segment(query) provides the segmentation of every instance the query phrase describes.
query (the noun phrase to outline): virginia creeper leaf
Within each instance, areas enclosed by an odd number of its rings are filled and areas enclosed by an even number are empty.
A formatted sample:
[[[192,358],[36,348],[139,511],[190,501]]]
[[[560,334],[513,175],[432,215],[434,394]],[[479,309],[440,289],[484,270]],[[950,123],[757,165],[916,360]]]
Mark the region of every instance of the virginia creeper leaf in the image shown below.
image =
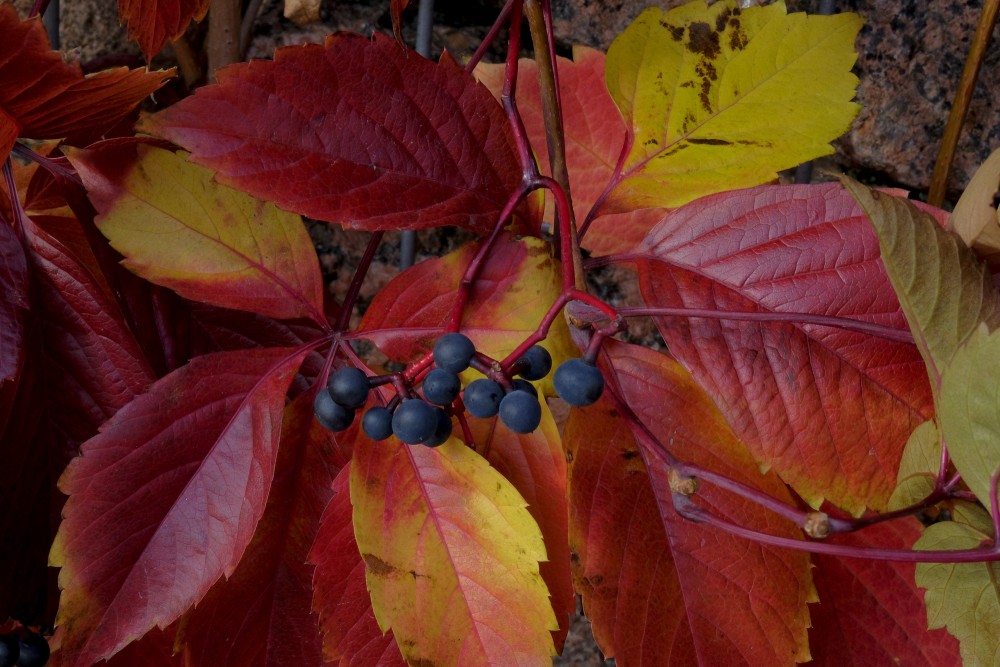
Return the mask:
[[[481,457],[455,438],[437,448],[411,447],[394,440],[378,443],[359,439],[351,468],[351,491],[356,539],[366,564],[367,582],[380,628],[391,631],[409,664],[487,664],[550,665],[554,648],[550,632],[558,628],[538,566],[547,557],[541,534],[518,492]]]
[[[227,67],[218,72],[219,85],[200,88],[195,95],[144,121],[140,127],[185,147],[197,162],[217,171],[217,180],[301,214],[362,229],[413,229],[452,224],[480,231],[491,229],[510,194],[522,180],[511,131],[501,108],[486,90],[452,62],[434,63],[404,49],[389,38],[376,34],[373,41],[344,33],[328,37],[325,47],[313,44],[277,49],[274,62],[259,60]]]
[[[889,500],[888,509],[892,511],[904,508],[922,501],[936,488],[936,479],[941,459],[941,437],[935,422],[929,420],[916,428],[908,440],[902,455],[897,476],[897,486]]]
[[[636,445],[620,453],[623,464],[635,470],[641,462],[649,479],[677,572],[684,611],[700,664],[789,665],[809,659],[807,602],[816,601],[807,554],[765,545],[748,546],[746,539],[680,518],[674,507],[668,473],[670,467],[661,450],[630,420]],[[745,446],[739,441],[708,396],[678,363],[666,355],[638,346],[612,342],[604,347],[609,377],[624,404],[674,456],[726,476],[789,504],[794,501],[787,489],[773,472],[762,476]],[[755,503],[703,482],[693,500],[741,527],[793,538],[801,537],[798,528]]]
[[[800,321],[803,317],[834,316],[885,327],[891,335],[906,335],[906,322],[880,260],[878,242],[854,200],[836,183],[809,186],[766,186],[707,197],[674,212],[654,228],[636,254],[642,295],[648,306],[697,309],[699,317],[655,317],[655,322],[673,355],[692,372],[760,463],[776,472],[814,507],[826,498],[856,514],[866,505],[883,509],[895,485],[899,457],[910,432],[932,414],[932,400],[922,361],[914,345],[855,331]],[[764,317],[787,314],[791,321],[738,321],[710,317],[719,310],[759,313]]]
[[[89,143],[117,124],[144,99],[163,85],[174,71],[151,71],[140,69],[115,68],[85,77],[78,63],[66,63],[59,52],[51,50],[45,29],[39,17],[21,21],[13,4],[0,2],[0,80],[5,81],[0,93],[0,160],[8,155],[16,138],[49,139],[65,138],[72,144]]]
[[[336,471],[349,460],[350,448],[338,445],[331,433],[318,424],[313,415],[312,395],[306,392],[286,408],[272,486],[266,506],[251,543],[231,578],[217,583],[185,620],[183,635],[190,664],[241,667],[275,665],[318,666],[324,664],[317,617],[311,613],[313,567],[306,564],[306,557],[316,535],[321,514],[331,496],[331,485]]]
[[[626,126],[605,85],[605,54],[585,46],[574,46],[572,60],[557,58],[560,100],[565,138],[565,148],[575,217],[578,225],[583,224],[592,208],[600,208],[605,189],[612,178],[626,138]],[[664,214],[661,209],[643,209],[624,213],[600,215],[595,219],[581,241],[586,248],[598,254],[610,254],[634,247]],[[516,92],[517,105],[542,172],[549,173],[549,158],[537,76],[537,65],[533,59],[521,59],[519,63],[519,73]],[[480,64],[474,73],[499,99],[504,83],[505,64]],[[554,207],[550,196],[546,219],[553,220]],[[726,189],[725,183],[719,181],[719,189]]]
[[[546,402],[542,401],[542,419],[539,428],[528,434],[516,434],[501,424],[498,418],[486,419],[469,418],[477,450],[483,452],[490,464],[515,487],[528,504],[528,510],[539,525],[546,548],[548,560],[539,564],[539,570],[548,588],[559,629],[553,635],[556,651],[561,652],[569,626],[569,617],[575,612],[576,606],[570,570],[570,558],[567,529],[568,511],[566,499],[567,479],[567,464],[559,432]]]
[[[155,628],[146,634],[140,639],[126,647],[101,666],[103,667],[185,667],[183,655],[179,653],[174,655],[174,647],[177,628],[174,624],[165,630]],[[58,660],[57,653],[53,660]]]
[[[961,664],[957,642],[944,631],[927,629],[923,597],[914,581],[915,564],[815,555],[813,575],[819,594],[819,603],[809,606],[813,625],[810,631],[810,641],[815,667],[869,667],[875,665],[911,665],[915,667],[957,667]],[[899,521],[887,522],[836,538],[838,543],[862,547],[909,548],[921,534],[919,521],[907,518]]]
[[[945,628],[959,641],[963,665],[995,665],[998,648],[997,626],[1000,615],[1000,596],[996,583],[1000,573],[1000,565],[996,561],[976,563],[921,563],[916,566],[916,584],[926,590],[925,597],[928,626],[932,628]],[[988,514],[976,505],[964,504],[954,509],[955,521],[943,521],[929,526],[913,547],[922,550],[950,550],[975,548],[992,539],[992,523]]]
[[[141,144],[113,145],[107,148],[72,152],[70,159],[80,174],[99,215],[96,223],[115,249],[125,256],[124,265],[149,281],[173,289],[185,298],[280,318],[310,317],[324,324],[322,278],[314,248],[300,217],[213,182],[211,172],[167,150]]]
[[[80,667],[111,656],[154,626],[166,627],[202,598],[221,575],[232,575],[262,515],[272,480],[286,390],[304,354],[302,350],[276,349],[221,353],[200,357],[155,383],[148,392],[121,409],[82,449],[82,455],[70,463],[59,484],[69,497],[49,561],[62,569],[59,582],[63,590],[57,622],[63,629],[63,664]]]
[[[12,227],[0,223],[0,435],[3,434],[25,358],[26,347],[25,334],[30,305],[28,266],[23,247]]]
[[[857,56],[852,45],[863,21],[856,14],[842,13],[831,16],[808,16],[803,13],[787,14],[783,2],[741,10],[735,0],[707,4],[699,0],[668,11],[652,7],[641,14],[610,46],[606,66],[606,84],[629,129],[630,149],[603,205],[610,213],[645,207],[674,207],[719,190],[757,185],[776,178],[776,171],[834,152],[829,143],[847,130],[859,107],[851,102],[858,80],[850,71]]]
[[[390,12],[394,35],[396,39],[400,44],[404,44],[402,33],[402,15],[410,0],[391,0],[390,5]]]
[[[209,8],[210,0],[118,0],[118,10],[121,21],[129,23],[128,38],[138,42],[147,60],[151,60],[160,50],[167,41],[173,41],[182,36],[192,20],[201,21]]]
[[[549,308],[560,295],[560,266],[551,256],[550,245],[530,237],[517,239],[505,234],[499,237],[482,266],[462,316],[461,331],[475,343],[478,350],[498,359],[504,358],[534,332]],[[440,336],[459,295],[459,284],[469,264],[479,249],[478,244],[468,244],[453,253],[419,263],[399,275],[376,295],[358,327],[358,335],[371,340],[388,356],[399,361],[410,361],[429,351]],[[569,338],[567,325],[562,317],[555,320],[546,340],[541,343],[552,355],[554,367],[566,358],[579,356],[579,351]],[[551,391],[551,376],[538,383],[545,392]]]
[[[383,635],[376,620],[370,596],[366,587],[365,566],[355,539],[350,498],[350,466],[342,469],[333,482],[333,496],[323,513],[319,532],[308,559],[315,564],[313,610],[319,614],[322,631],[325,656],[343,667],[400,667],[405,664],[391,630]]]
[[[1000,468],[1000,396],[997,391],[997,375],[1000,371],[1000,331],[990,333],[982,326],[969,336],[965,345],[957,350],[944,371],[938,408],[938,418],[944,439],[952,459],[963,480],[988,508],[992,487],[991,478]]]
[[[933,217],[904,200],[871,190],[853,181],[845,180],[845,186],[855,197],[869,218],[878,236],[884,264],[928,369],[933,391],[938,389],[942,370],[958,347],[964,343],[982,321],[992,329],[1000,325],[1000,296],[984,266],[958,237],[943,230]]]
[[[958,234],[962,240],[993,268],[1000,266],[1000,214],[993,204],[995,195],[1000,187],[1000,149],[993,152],[976,171],[956,205],[950,217],[950,229]]]

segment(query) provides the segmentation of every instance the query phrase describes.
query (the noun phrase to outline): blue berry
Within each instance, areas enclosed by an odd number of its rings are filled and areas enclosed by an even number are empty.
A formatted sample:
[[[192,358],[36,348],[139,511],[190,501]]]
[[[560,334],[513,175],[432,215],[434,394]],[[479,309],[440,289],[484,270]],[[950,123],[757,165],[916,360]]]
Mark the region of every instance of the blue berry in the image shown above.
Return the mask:
[[[406,399],[398,406],[393,414],[392,423],[392,432],[403,442],[409,444],[420,444],[429,438],[435,433],[438,423],[438,416],[435,408],[420,399]]]
[[[463,334],[457,333],[448,333],[441,337],[434,346],[433,353],[434,361],[438,367],[449,372],[457,374],[468,368],[470,362],[475,353],[475,347],[471,340]]]
[[[422,443],[429,447],[436,447],[444,443],[451,437],[452,431],[452,423],[450,415],[445,411],[439,408],[435,408],[437,415],[437,423],[434,434]]]
[[[552,366],[552,358],[548,351],[543,347],[539,345],[533,345],[524,354],[520,359],[519,363],[528,362],[518,374],[527,380],[534,381],[540,380],[546,376],[550,371]]]
[[[0,667],[13,667],[18,662],[20,651],[18,638],[14,635],[0,635]]]
[[[369,409],[365,414],[362,421],[362,427],[366,435],[373,440],[379,441],[384,440],[392,435],[392,421],[393,413],[384,407],[378,406]]]
[[[479,418],[489,418],[497,415],[500,403],[504,393],[502,387],[493,380],[483,378],[472,381],[465,389],[463,396],[465,406],[469,413]]]
[[[499,415],[502,422],[513,432],[523,434],[532,432],[539,426],[541,418],[541,407],[537,398],[526,391],[520,390],[515,390],[503,397],[499,409]]]
[[[50,649],[48,644],[44,637],[34,632],[28,632],[21,636],[19,644],[19,656],[17,664],[20,667],[42,667],[48,661],[50,654]]]
[[[512,383],[514,390],[518,390],[525,391],[537,397],[538,393],[536,388],[531,383],[526,380],[520,379],[515,379]]]
[[[437,367],[430,371],[423,380],[423,393],[426,400],[431,403],[442,406],[450,405],[458,395],[461,389],[461,382],[456,374]]]
[[[360,408],[367,400],[370,386],[368,378],[363,371],[354,367],[347,367],[339,370],[330,376],[328,383],[328,388],[333,400],[345,407],[352,409]]]
[[[576,358],[568,360],[559,366],[554,375],[553,382],[558,395],[569,404],[580,407],[591,405],[601,396],[604,386],[604,379],[599,369],[595,365],[580,358]]]
[[[328,430],[336,432],[345,430],[352,424],[356,411],[337,402],[332,398],[328,389],[323,389],[318,393],[314,402],[314,412],[317,419]]]

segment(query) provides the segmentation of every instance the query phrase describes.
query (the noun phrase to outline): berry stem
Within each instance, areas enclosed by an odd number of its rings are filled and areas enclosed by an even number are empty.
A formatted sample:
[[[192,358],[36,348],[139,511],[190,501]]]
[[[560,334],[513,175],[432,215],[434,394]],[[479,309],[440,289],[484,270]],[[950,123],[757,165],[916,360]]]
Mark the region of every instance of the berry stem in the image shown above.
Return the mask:
[[[349,328],[351,316],[359,294],[384,233],[383,231],[376,231],[371,236],[364,253],[360,260],[343,301],[340,313],[334,328],[336,332],[343,333]]]
[[[498,17],[481,43],[469,60],[465,67],[465,71],[470,74],[474,71],[476,67],[486,54],[489,49],[496,40],[505,24],[507,24],[512,12],[514,4],[521,0],[507,0]]]

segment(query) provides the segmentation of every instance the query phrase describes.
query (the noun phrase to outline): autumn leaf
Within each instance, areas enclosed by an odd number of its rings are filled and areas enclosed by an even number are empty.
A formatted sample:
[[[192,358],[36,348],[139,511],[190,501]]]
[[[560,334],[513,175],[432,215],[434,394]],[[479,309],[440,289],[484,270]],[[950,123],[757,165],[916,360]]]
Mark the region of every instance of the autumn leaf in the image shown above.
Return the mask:
[[[601,205],[609,213],[648,207],[677,207],[700,196],[724,190],[755,185],[774,179],[777,171],[834,151],[829,143],[847,130],[859,107],[851,102],[858,80],[850,71],[857,56],[852,45],[863,21],[851,12],[819,17],[787,12],[783,2],[741,10],[734,0],[707,4],[699,0],[668,11],[648,8],[610,46],[606,66],[606,84],[628,127],[630,148]]]
[[[284,9],[283,14],[285,18],[290,20],[300,27],[316,22],[320,20],[320,0],[286,0],[284,4]]]
[[[530,237],[518,239],[504,233],[498,239],[484,261],[463,313],[461,331],[475,343],[477,350],[498,359],[506,357],[534,332],[551,305],[561,295],[560,266],[552,257],[549,244]],[[458,297],[461,279],[479,248],[478,244],[469,244],[454,252],[419,263],[399,275],[376,295],[362,319],[355,335],[371,340],[388,356],[399,361],[411,361],[431,350],[435,341],[440,336]],[[557,318],[542,346],[549,350],[556,366],[566,358],[579,356],[579,351],[571,341],[564,318]],[[551,376],[538,384],[545,391],[551,394]]]
[[[274,61],[258,60],[225,68],[218,72],[219,85],[202,87],[194,95],[141,123],[141,128],[185,147],[196,162],[217,171],[217,180],[298,213],[360,229],[414,229],[453,224],[482,232],[491,229],[508,198],[522,180],[511,131],[502,110],[488,92],[452,62],[436,64],[400,47],[389,38],[377,34],[373,41],[344,33],[328,37],[325,47],[313,44],[277,49]]]
[[[656,664],[698,665],[790,665],[810,659],[806,633],[810,621],[806,603],[815,600],[807,554],[749,543],[743,538],[683,519],[674,510],[666,460],[640,428],[632,432],[616,404],[605,398],[599,407],[573,410],[564,436],[570,453],[571,545],[578,558],[575,578],[602,649],[623,665],[638,664],[662,653]],[[687,372],[668,356],[641,347],[608,341],[603,352],[610,384],[609,388],[675,456],[714,471],[789,503],[791,496],[775,474],[761,475],[752,459],[712,403]],[[703,483],[694,497],[739,526],[792,538],[800,537],[799,529],[756,504]],[[624,542],[639,552],[619,565]],[[657,555],[645,541],[662,546]]]
[[[573,209],[578,226],[588,221],[588,213],[600,207],[626,140],[626,126],[605,85],[605,55],[600,51],[582,46],[574,46],[572,60],[557,57],[560,98]],[[592,220],[581,241],[586,248],[597,254],[610,254],[634,247],[665,212],[659,209],[646,209],[614,214],[603,214]],[[549,158],[535,60],[520,59],[516,93],[517,105],[541,170],[549,174]],[[479,64],[474,74],[499,99],[503,87],[505,64]],[[547,198],[546,220],[555,219],[552,198]],[[720,181],[720,189],[727,189]]]
[[[989,332],[982,326],[968,337],[966,344],[956,352],[944,370],[938,407],[938,418],[944,440],[953,461],[963,480],[982,502],[988,506],[992,488],[991,478],[1000,468],[1000,397],[997,393],[997,378],[1000,371],[1000,331]]]
[[[167,41],[174,41],[183,35],[192,20],[201,21],[207,13],[210,4],[210,0],[132,0],[118,0],[118,10],[121,21],[129,23],[128,32],[129,39],[138,42],[147,60],[151,60],[161,49]]]
[[[124,255],[123,265],[154,284],[168,287],[186,298],[228,308],[242,309],[276,318],[310,317],[323,325],[323,283],[315,250],[300,217],[214,182],[210,171],[186,161],[184,157],[163,149],[142,144],[116,145],[69,153],[71,161],[77,169],[99,214],[96,223],[115,249]]]
[[[539,427],[530,434],[518,434],[505,427],[498,418],[486,419],[469,418],[476,450],[482,452],[492,467],[508,480],[527,502],[527,508],[540,528],[547,552],[547,560],[539,564],[539,570],[547,586],[559,628],[553,635],[556,651],[561,652],[569,626],[569,617],[577,610],[570,571],[570,554],[568,545],[567,466],[563,444],[555,422],[546,402],[542,401],[542,418]]]
[[[412,447],[393,440],[377,443],[359,439],[351,468],[351,491],[356,539],[366,564],[367,582],[380,628],[391,631],[409,664],[487,664],[550,665],[554,649],[550,632],[558,628],[538,564],[547,558],[541,534],[518,492],[479,455],[454,438],[438,448]]]
[[[17,137],[37,139],[66,139],[72,144],[85,144],[96,139],[114,126],[173,75],[173,70],[150,71],[143,69],[114,68],[85,77],[78,63],[65,63],[59,52],[50,49],[47,34],[39,16],[21,22],[13,4],[0,2],[0,79],[5,83],[0,89],[0,160],[8,155]]]
[[[366,587],[365,566],[355,539],[350,498],[350,469],[347,465],[337,476],[333,483],[333,496],[322,515],[319,532],[309,556],[309,561],[315,564],[313,610],[319,615],[323,636],[324,656],[344,667],[400,667],[405,664],[391,630],[383,634],[376,620],[370,596]]]
[[[942,371],[956,351],[983,321],[992,329],[1000,325],[1000,296],[984,266],[959,238],[945,231],[932,216],[905,200],[871,190],[856,182],[844,179],[845,186],[863,208],[878,236],[886,271],[897,294],[915,340],[927,366],[932,388],[937,393]]]
[[[710,196],[677,210],[656,226],[635,253],[642,296],[648,306],[693,309],[708,317],[654,317],[655,322],[672,354],[694,374],[761,465],[776,472],[814,507],[826,498],[856,514],[866,506],[883,509],[896,485],[897,463],[910,432],[933,414],[931,395],[920,354],[904,339],[908,326],[881,263],[877,239],[855,201],[836,183],[807,186],[767,186]],[[896,340],[808,321],[812,317],[834,316],[880,327]],[[788,317],[788,321],[742,321],[717,317],[729,311]]]
[[[908,563],[817,555],[812,556],[816,567],[812,573],[819,595],[819,602],[810,606],[811,620],[810,641],[815,667],[864,667],[895,664],[916,667],[958,667],[961,663],[957,641],[945,632],[926,628],[924,598],[914,581],[915,565]],[[886,522],[835,538],[837,543],[865,548],[909,548],[921,535],[921,526],[915,519],[907,518],[899,521]]]
[[[399,43],[403,45],[402,30],[402,14],[411,0],[391,0],[390,5],[390,12],[394,36]]]
[[[30,308],[28,263],[23,248],[12,227],[0,223],[0,435],[4,431],[25,356],[26,349],[25,332]]]
[[[941,462],[941,437],[935,421],[929,420],[916,428],[911,435],[903,451],[897,476],[897,485],[888,503],[888,510],[893,511],[908,507],[924,500],[935,490],[937,483],[937,475]]]
[[[950,217],[950,229],[959,235],[966,244],[994,269],[1000,265],[1000,213],[994,205],[994,199],[1000,186],[1000,149],[993,152],[976,171],[956,205]]]
[[[337,470],[346,465],[351,452],[349,447],[336,441],[335,436],[318,424],[313,415],[312,395],[304,393],[286,408],[272,486],[265,510],[250,545],[229,580],[219,581],[185,618],[183,637],[189,664],[242,667],[253,665],[295,665],[303,667],[319,667],[324,664],[317,617],[311,611],[313,596],[313,567],[306,564],[306,557],[316,535],[321,515],[331,496],[331,485]]]
[[[271,484],[287,388],[305,352],[299,350],[277,349],[222,353],[200,357],[155,383],[149,390],[116,413],[82,449],[82,455],[72,461],[60,481],[60,487],[69,497],[49,561],[60,568],[62,595],[57,621],[63,632],[62,665],[81,667],[111,656],[155,626],[166,627],[202,598],[220,577],[232,575],[260,520]]]
[[[916,566],[916,584],[925,590],[928,627],[945,629],[959,640],[963,665],[995,665],[998,645],[996,630],[997,619],[1000,615],[1000,596],[995,582],[1000,575],[1000,564],[994,561],[974,563],[921,563]],[[929,526],[913,547],[922,550],[952,550],[976,548],[992,540],[992,523],[988,514],[979,507],[966,503],[959,503],[953,510],[954,521],[942,521]]]

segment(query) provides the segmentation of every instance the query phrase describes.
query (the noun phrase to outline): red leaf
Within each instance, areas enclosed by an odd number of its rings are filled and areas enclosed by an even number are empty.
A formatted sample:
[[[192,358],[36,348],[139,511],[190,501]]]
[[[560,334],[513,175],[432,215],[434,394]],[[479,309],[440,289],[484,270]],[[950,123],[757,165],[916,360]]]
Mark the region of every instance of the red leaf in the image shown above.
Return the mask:
[[[26,350],[25,333],[30,305],[27,262],[22,245],[12,227],[0,223],[0,436],[4,432],[23,364]]]
[[[337,445],[332,434],[317,423],[313,416],[312,395],[307,392],[286,408],[274,478],[266,508],[249,547],[230,579],[218,582],[187,618],[184,637],[190,664],[240,667],[254,665],[294,665],[298,667],[315,667],[323,664],[318,618],[311,613],[313,567],[305,561],[316,534],[321,514],[331,495],[331,486],[337,469],[347,464],[351,448]]]
[[[195,95],[141,123],[143,129],[171,140],[192,152],[192,159],[216,171],[218,181],[272,201],[293,212],[362,229],[413,229],[443,225],[458,225],[481,231],[492,228],[509,195],[522,179],[511,132],[501,108],[485,89],[451,62],[436,64],[402,48],[387,37],[376,35],[373,41],[341,33],[328,38],[325,47],[311,44],[277,50],[274,62],[258,60],[225,68],[218,73],[219,84],[199,89]]]
[[[915,564],[814,555],[814,578],[819,594],[819,603],[810,607],[813,623],[810,636],[815,667],[867,667],[871,665],[904,665],[918,667],[956,667],[961,664],[958,641],[943,629],[928,630],[923,591],[917,588],[914,577]],[[920,526],[914,518],[878,524],[853,534],[835,537],[838,543],[867,547],[910,549],[920,535]]]
[[[316,565],[313,583],[314,593],[313,609],[319,614],[323,635],[325,656],[343,667],[394,667],[406,664],[399,651],[391,630],[383,635],[376,620],[365,580],[365,566],[354,535],[350,497],[350,468],[344,467],[333,482],[334,495],[323,514],[319,532],[308,559]]]
[[[502,425],[497,418],[486,420],[470,418],[476,445],[493,467],[501,473],[518,491],[528,504],[528,509],[541,529],[547,552],[547,560],[539,563],[539,570],[548,587],[554,611],[560,627],[553,635],[556,652],[561,651],[569,626],[569,618],[576,608],[570,570],[570,556],[568,544],[567,467],[562,441],[547,405],[543,402],[543,416],[541,425],[533,433],[522,435],[514,433]]]
[[[85,665],[109,657],[156,625],[166,627],[203,597],[219,577],[232,575],[261,517],[272,480],[286,390],[305,353],[300,350],[277,349],[221,353],[198,358],[154,384],[149,391],[124,407],[82,449],[83,455],[71,462],[59,483],[69,497],[49,562],[62,566],[60,581],[63,591],[57,624],[64,627],[64,665]]]
[[[805,604],[813,595],[807,554],[755,544],[718,530],[684,520],[675,513],[663,455],[644,437],[637,439],[628,432],[606,399],[602,408],[573,411],[566,431],[573,457],[570,493],[575,505],[572,544],[580,557],[578,585],[584,592],[584,602],[598,637],[621,641],[604,647],[625,665],[637,663],[658,645],[678,664],[689,664],[692,647],[700,665],[790,665],[808,658],[806,631],[810,618]],[[613,386],[641,422],[679,458],[713,470],[789,503],[791,496],[774,474],[762,476],[745,449],[692,378],[669,357],[640,347],[610,341],[604,346]],[[799,537],[797,528],[756,504],[703,483],[696,497],[720,515],[749,528],[787,537]],[[612,558],[621,552],[622,530],[626,541],[645,540],[667,544],[637,583],[624,578]],[[637,504],[617,507],[619,486],[623,486],[624,503],[651,499],[637,478],[647,480],[659,509],[659,517]],[[599,523],[588,525],[588,508],[597,507]],[[624,524],[608,525],[608,515],[625,520]],[[641,555],[654,553],[638,544]],[[620,624],[634,624],[643,628],[622,628]],[[677,574],[671,575],[670,559]]]
[[[775,471],[813,506],[826,498],[854,513],[866,506],[883,508],[895,484],[899,457],[911,431],[932,414],[931,396],[924,365],[914,345],[816,324],[741,321],[711,318],[656,317],[656,323],[669,348],[703,386],[760,463]],[[643,297],[649,306],[764,313],[803,313],[850,318],[908,333],[907,325],[881,262],[877,239],[853,198],[838,183],[809,186],[767,186],[710,196],[677,210],[653,229],[636,254]]]
[[[593,207],[599,208],[626,140],[627,131],[620,112],[608,92],[605,82],[605,54],[585,46],[574,46],[572,60],[558,58],[559,88],[573,207],[577,224],[582,225]],[[582,245],[597,254],[609,254],[626,250],[635,246],[664,214],[664,209],[643,209],[627,213],[599,215],[585,233]],[[519,62],[517,104],[529,138],[543,173],[550,173],[546,136],[535,60],[522,58]],[[475,75],[499,98],[503,85],[505,65],[500,64],[478,66]],[[554,206],[550,197],[547,202],[547,219],[553,219]]]
[[[116,68],[85,77],[78,64],[64,62],[59,52],[51,51],[44,27],[38,18],[20,21],[17,12],[10,3],[1,3],[0,8],[0,79],[4,82],[0,95],[0,159],[8,154],[18,136],[40,139],[66,138],[70,143],[88,143],[112,128],[144,99],[161,86],[174,71],[150,71],[139,69]]]
[[[390,12],[394,35],[398,43],[405,45],[402,35],[402,14],[411,0],[391,0],[390,7]]]
[[[209,9],[210,0],[118,0],[120,21],[129,23],[128,38],[138,42],[148,60],[158,53],[167,41],[174,41],[183,34],[192,20],[201,21]]]

